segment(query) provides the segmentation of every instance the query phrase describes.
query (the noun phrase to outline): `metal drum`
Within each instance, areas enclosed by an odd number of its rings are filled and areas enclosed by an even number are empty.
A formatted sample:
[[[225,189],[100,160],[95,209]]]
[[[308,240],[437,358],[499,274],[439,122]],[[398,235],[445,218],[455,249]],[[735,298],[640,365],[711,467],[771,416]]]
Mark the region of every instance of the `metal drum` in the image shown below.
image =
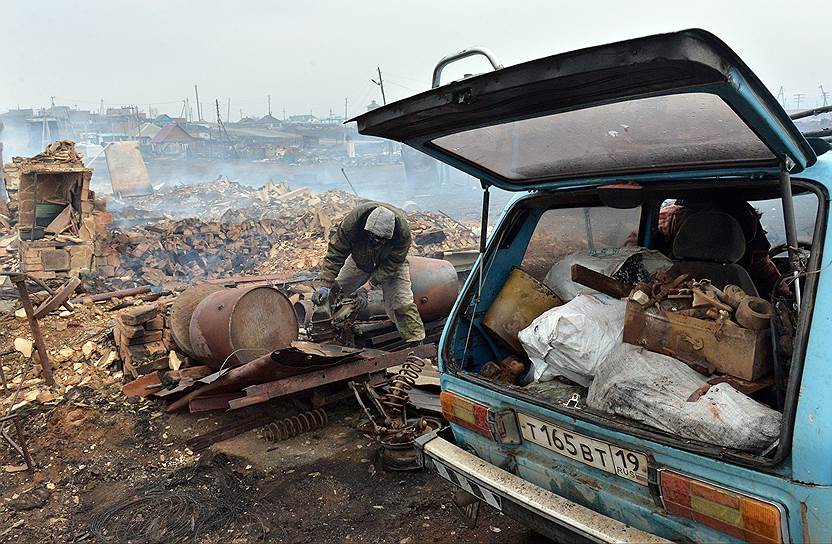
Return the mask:
[[[408,260],[414,300],[416,304],[423,321],[431,321],[447,317],[459,293],[459,282],[456,270],[450,262],[443,260],[409,255]]]
[[[223,289],[207,296],[194,310],[189,327],[190,344],[196,358],[215,369],[238,366],[278,349],[287,347],[298,338],[298,321],[292,304],[284,294],[270,286]]]
[[[431,321],[447,317],[459,293],[459,282],[456,270],[450,262],[443,260],[417,256],[407,256],[412,290],[417,308],[423,321]],[[368,292],[368,307],[358,314],[359,319],[366,320],[386,314],[381,288]]]

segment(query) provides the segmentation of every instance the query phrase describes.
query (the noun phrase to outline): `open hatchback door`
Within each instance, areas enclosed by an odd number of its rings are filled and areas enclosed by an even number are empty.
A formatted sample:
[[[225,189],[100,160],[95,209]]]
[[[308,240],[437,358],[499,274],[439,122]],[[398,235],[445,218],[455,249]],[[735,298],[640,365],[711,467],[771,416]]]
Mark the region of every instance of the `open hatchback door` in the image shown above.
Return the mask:
[[[509,190],[549,188],[617,178],[639,179],[684,172],[693,176],[740,175],[777,172],[783,167],[795,174],[816,162],[816,154],[776,100],[740,58],[726,44],[708,32],[696,29],[630,40],[551,56],[451,83],[357,116],[358,132],[403,142],[497,187]]]

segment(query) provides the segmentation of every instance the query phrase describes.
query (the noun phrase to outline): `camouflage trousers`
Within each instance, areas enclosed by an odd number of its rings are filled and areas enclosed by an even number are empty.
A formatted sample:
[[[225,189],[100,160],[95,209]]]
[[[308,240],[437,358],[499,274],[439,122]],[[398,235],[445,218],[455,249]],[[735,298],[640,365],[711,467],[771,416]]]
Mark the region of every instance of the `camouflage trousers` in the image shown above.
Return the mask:
[[[415,303],[411,285],[409,266],[406,261],[393,275],[380,285],[382,292],[385,310],[389,318],[395,323],[399,333],[405,341],[422,341],[425,337],[424,326]],[[371,274],[359,268],[350,255],[346,260],[336,279],[345,294],[351,294],[369,280]]]

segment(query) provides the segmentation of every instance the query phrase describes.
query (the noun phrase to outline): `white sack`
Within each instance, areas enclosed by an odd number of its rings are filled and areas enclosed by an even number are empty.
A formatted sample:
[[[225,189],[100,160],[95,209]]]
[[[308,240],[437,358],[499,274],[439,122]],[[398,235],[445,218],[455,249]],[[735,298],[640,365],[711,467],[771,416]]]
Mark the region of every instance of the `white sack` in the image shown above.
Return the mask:
[[[571,269],[574,264],[579,264],[592,270],[608,276],[615,274],[627,260],[634,255],[641,254],[644,267],[649,273],[654,274],[658,271],[670,269],[672,262],[660,252],[633,246],[635,247],[611,248],[576,252],[568,255],[553,265],[545,277],[544,282],[548,287],[564,301],[569,301],[581,294],[594,293],[594,289],[572,282],[571,277]]]
[[[587,396],[587,404],[590,408],[626,417],[681,437],[740,450],[760,451],[768,447],[779,437],[782,414],[753,400],[726,383],[715,384],[695,402],[686,401],[692,394],[706,383],[706,378],[676,359],[632,346],[623,344],[600,364]]]
[[[564,305],[550,309],[539,316],[526,328],[518,332],[518,337],[532,363],[533,378],[537,381],[546,381],[560,375],[585,387],[591,382],[597,365],[614,349],[623,342],[623,328],[626,303],[603,294],[578,296]]]

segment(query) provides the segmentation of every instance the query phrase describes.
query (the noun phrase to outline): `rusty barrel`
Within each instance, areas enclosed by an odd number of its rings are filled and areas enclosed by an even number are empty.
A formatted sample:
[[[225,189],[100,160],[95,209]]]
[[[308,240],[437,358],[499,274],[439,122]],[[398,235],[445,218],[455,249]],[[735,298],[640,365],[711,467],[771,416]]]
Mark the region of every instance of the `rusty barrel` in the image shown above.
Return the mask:
[[[410,269],[410,275],[415,302],[423,321],[431,321],[447,317],[459,293],[459,282],[456,270],[450,262],[444,260],[415,256],[409,256],[408,261]]]
[[[191,346],[197,359],[214,368],[239,366],[277,349],[288,347],[298,336],[298,322],[292,303],[283,293],[270,286],[225,288],[209,295],[198,304],[192,315],[189,328]]]

